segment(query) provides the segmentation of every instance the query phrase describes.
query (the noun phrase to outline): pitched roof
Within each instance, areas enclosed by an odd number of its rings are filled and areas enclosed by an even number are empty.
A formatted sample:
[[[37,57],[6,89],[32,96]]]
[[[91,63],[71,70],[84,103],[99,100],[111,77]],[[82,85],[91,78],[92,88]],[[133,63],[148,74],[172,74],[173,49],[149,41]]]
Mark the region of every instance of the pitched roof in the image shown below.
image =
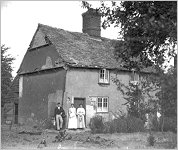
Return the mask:
[[[56,28],[41,24],[38,24],[38,28],[37,31],[40,31],[43,35],[44,38],[48,39],[48,41],[54,45],[59,55],[59,57],[63,59],[63,60],[66,64],[74,67],[101,68],[128,70],[122,67],[121,61],[116,61],[114,53],[114,46],[117,41],[118,43],[118,40],[113,40],[101,37],[100,38],[92,37],[85,33],[72,32],[57,28]],[[147,68],[142,71],[147,72],[149,72],[153,70],[151,68]],[[32,42],[30,43],[33,43],[33,39]]]
[[[98,38],[92,37],[87,34],[83,33],[72,32],[61,29],[55,28],[45,25],[39,24],[39,28],[48,38],[56,48],[58,52],[63,60],[71,65],[76,66],[94,67],[96,66],[100,67],[113,68],[120,68],[121,64],[114,59],[114,40],[112,40],[104,38]]]

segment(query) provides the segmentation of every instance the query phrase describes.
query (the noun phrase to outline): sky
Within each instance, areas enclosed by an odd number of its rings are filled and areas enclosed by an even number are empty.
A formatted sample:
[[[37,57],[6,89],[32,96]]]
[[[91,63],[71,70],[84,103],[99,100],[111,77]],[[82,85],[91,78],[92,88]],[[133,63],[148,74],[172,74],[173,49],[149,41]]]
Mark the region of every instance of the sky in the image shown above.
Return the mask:
[[[6,47],[10,47],[8,54],[9,54],[17,59],[12,63],[13,70],[12,74],[14,78],[18,70],[25,54],[28,48],[30,43],[39,23],[59,28],[70,31],[78,32],[82,32],[82,15],[86,10],[81,7],[81,1],[5,1],[1,3],[1,45],[5,44]],[[116,39],[118,36],[118,29],[112,27],[105,30],[101,28],[101,36],[113,39]],[[96,7],[100,5],[99,0],[95,2],[91,2],[92,5]]]
[[[59,28],[70,31],[77,32],[82,32],[82,13],[88,10],[81,8],[81,1],[1,1],[1,45],[4,43],[6,47],[10,47],[7,53],[16,58],[12,65],[13,69],[12,75],[15,77],[18,70],[25,54],[28,48],[30,43],[39,23]],[[117,39],[119,30],[119,28],[110,27],[105,30],[101,28],[101,36],[106,37],[112,39]],[[99,6],[100,2],[98,1],[89,1],[95,7]]]

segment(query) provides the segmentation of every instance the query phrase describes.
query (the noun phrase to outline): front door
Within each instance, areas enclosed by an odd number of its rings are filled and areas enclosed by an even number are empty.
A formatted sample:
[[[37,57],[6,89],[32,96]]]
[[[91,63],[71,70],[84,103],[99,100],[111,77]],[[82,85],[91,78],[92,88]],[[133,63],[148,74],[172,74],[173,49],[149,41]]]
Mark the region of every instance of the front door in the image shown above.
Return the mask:
[[[86,123],[86,102],[85,98],[74,98],[74,106],[76,109],[76,111],[78,107],[79,109],[79,105],[82,104],[82,105],[85,110],[85,125]]]

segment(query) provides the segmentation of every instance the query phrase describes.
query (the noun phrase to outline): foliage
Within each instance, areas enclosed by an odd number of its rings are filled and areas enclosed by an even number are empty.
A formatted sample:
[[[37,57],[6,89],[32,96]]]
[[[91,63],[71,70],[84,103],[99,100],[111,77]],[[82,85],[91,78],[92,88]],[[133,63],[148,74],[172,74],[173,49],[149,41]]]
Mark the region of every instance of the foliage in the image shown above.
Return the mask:
[[[108,133],[113,134],[111,133],[116,133],[117,132],[116,128],[117,130],[117,125],[115,121],[110,121],[112,122],[106,122],[104,123],[105,127],[104,129],[104,133]]]
[[[118,79],[114,78],[112,79],[117,86],[118,90],[123,94],[124,98],[126,101],[125,105],[129,106],[128,107],[128,111],[130,115],[140,118],[145,121],[145,113],[153,112],[154,114],[159,108],[162,116],[171,117],[177,117],[177,69],[172,67],[167,71],[169,72],[165,73],[163,71],[159,71],[159,75],[158,73],[157,76],[153,75],[147,76],[143,76],[140,80],[140,84],[138,85],[134,85],[130,83],[129,84],[128,86],[124,84]],[[158,130],[158,125],[155,117],[153,121],[153,126],[154,126],[153,130]],[[152,97],[154,96],[150,94],[154,92],[156,97]],[[162,121],[163,125],[164,127],[164,121],[163,123]]]
[[[166,132],[168,131],[177,132],[177,118],[175,117],[163,117],[165,118],[161,117],[160,122],[161,125],[163,121],[164,118],[164,122],[163,131]]]
[[[166,53],[170,58],[175,55],[177,42],[177,1],[127,1],[115,2],[111,1],[110,5],[106,2],[102,1],[100,7],[96,9],[101,15],[104,19],[102,26],[104,29],[108,27],[112,24],[116,26],[116,27],[121,26],[121,30],[120,34],[123,38],[123,41],[117,43],[116,48],[115,46],[116,57],[123,60],[125,64],[125,67],[129,68],[135,68],[140,69],[144,67],[150,66],[154,63],[160,65],[164,64],[165,58]],[[85,1],[82,1],[83,7],[88,9],[92,8],[92,5]],[[138,58],[133,60],[133,57]]]
[[[159,99],[159,103],[161,107],[162,113],[163,114],[168,117],[175,116],[177,116],[177,68],[175,68],[171,67],[168,71],[168,72],[161,75],[160,74],[159,86],[161,87],[161,91],[158,92],[157,95]]]
[[[131,83],[128,84],[130,85],[126,85],[119,80],[120,79],[114,78],[112,79],[115,84],[117,85],[117,88],[122,94],[127,102],[123,105],[127,105],[128,111],[128,113],[132,116],[134,116],[143,120],[145,120],[145,113],[147,113],[151,111],[155,111],[153,110],[156,109],[156,105],[155,104],[152,108],[150,104],[152,102],[154,102],[156,104],[157,102],[155,98],[152,93],[158,90],[159,87],[158,87],[156,82],[153,80],[155,80],[155,76],[153,75],[149,75],[151,76],[144,76],[140,79],[139,84],[135,85]]]
[[[177,68],[172,66],[168,71],[167,73],[160,73],[159,76],[159,81],[157,83],[160,87],[161,90],[158,92],[156,94],[159,100],[160,109],[162,117],[173,117],[177,118]],[[164,127],[167,123],[166,124],[165,119],[162,120],[165,120],[161,122],[161,131],[164,131],[165,129],[165,127]],[[177,122],[176,125],[177,127]],[[174,129],[175,131],[175,126]]]
[[[103,133],[104,129],[103,117],[98,115],[90,119],[89,127],[90,127],[92,133]]]
[[[124,125],[126,129],[123,130],[127,132],[126,133],[140,132],[144,131],[144,121],[140,119],[133,116],[129,116],[129,114],[126,118],[122,119],[117,119],[117,124],[116,122],[117,126],[117,132],[120,133],[118,132],[123,132],[120,128],[120,123],[123,128],[123,124]]]
[[[144,121],[138,118],[131,116],[127,116],[120,118],[115,119],[109,122],[103,122],[103,120],[102,116],[96,116],[92,118],[90,122],[90,128],[92,133],[116,133],[114,132],[121,133],[125,133],[140,132],[144,131]]]
[[[5,96],[7,93],[10,86],[12,82],[13,77],[12,76],[12,72],[13,70],[11,64],[12,66],[13,60],[15,60],[15,58],[14,58],[10,55],[8,55],[6,54],[9,49],[9,47],[7,47],[4,45],[2,45],[1,48],[1,99],[2,99],[1,103],[2,101],[1,105],[3,106],[5,102],[4,100]]]

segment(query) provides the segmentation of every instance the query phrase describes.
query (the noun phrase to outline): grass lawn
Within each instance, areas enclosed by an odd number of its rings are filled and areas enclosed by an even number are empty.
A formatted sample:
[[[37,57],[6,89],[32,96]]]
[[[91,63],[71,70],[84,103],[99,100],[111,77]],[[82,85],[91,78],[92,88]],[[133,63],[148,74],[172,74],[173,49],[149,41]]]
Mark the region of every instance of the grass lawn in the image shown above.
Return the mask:
[[[101,149],[113,149],[111,150],[118,149],[166,149],[177,148],[177,136],[175,133],[169,132],[163,132],[165,133],[157,132],[153,132],[153,135],[155,139],[155,143],[154,146],[148,146],[148,144],[147,140],[148,134],[143,132],[138,133],[125,133],[103,134],[91,134],[90,131],[67,131],[67,133],[71,138],[62,142],[55,142],[54,144],[55,137],[57,134],[57,132],[51,132],[47,131],[43,134],[41,135],[19,134],[19,129],[18,127],[14,127],[13,126],[11,130],[9,130],[8,126],[1,126],[1,149],[38,149],[40,148],[36,148],[44,137],[47,143],[47,147],[42,147],[45,149],[96,149],[94,150]]]

